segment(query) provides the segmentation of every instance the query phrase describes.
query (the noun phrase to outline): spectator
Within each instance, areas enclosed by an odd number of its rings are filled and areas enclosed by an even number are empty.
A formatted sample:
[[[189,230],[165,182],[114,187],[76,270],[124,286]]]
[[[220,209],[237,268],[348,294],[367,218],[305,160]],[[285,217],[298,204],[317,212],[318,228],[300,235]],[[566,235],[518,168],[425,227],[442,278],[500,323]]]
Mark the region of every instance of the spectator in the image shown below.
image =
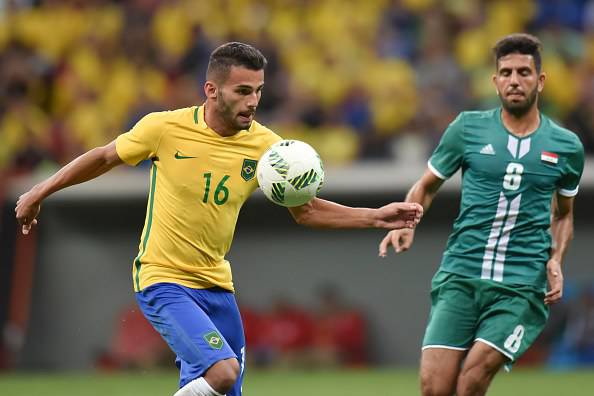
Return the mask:
[[[175,356],[171,352],[160,335],[156,332],[137,307],[134,305],[124,308],[118,315],[112,340],[108,350],[100,354],[96,363],[98,368],[106,370],[117,369],[149,369],[168,364],[175,360]]]
[[[314,347],[317,363],[332,366],[363,366],[368,363],[367,348],[367,324],[362,312],[343,301],[339,289],[333,285],[326,285],[319,289],[318,296],[319,305],[317,316]]]
[[[252,307],[240,304],[240,312],[243,324],[246,343],[246,360],[248,365],[258,366],[260,367],[269,365],[272,361],[273,357],[273,352],[271,346],[264,333],[264,319],[265,315]]]
[[[307,367],[309,363],[314,332],[314,324],[313,319],[310,313],[294,304],[286,296],[279,296],[273,302],[272,309],[262,318],[261,327],[261,339],[260,346],[269,350],[268,356],[271,358],[267,363],[277,366],[294,367]]]
[[[344,165],[360,159],[393,159],[402,152],[391,148],[402,138],[424,142],[416,146],[433,148],[441,130],[462,107],[481,109],[488,106],[493,86],[483,83],[492,71],[488,48],[494,37],[515,31],[537,31],[550,49],[545,62],[547,72],[566,76],[560,83],[550,82],[542,105],[564,125],[572,126],[582,135],[587,153],[594,153],[591,113],[592,94],[582,93],[594,77],[593,44],[594,0],[525,0],[510,7],[508,1],[450,2],[443,3],[410,1],[356,2],[345,8],[336,0],[298,2],[293,8],[271,0],[244,1],[232,0],[222,5],[202,4],[198,13],[194,1],[135,0],[127,2],[71,2],[59,1],[19,2],[18,6],[9,2],[0,21],[0,140],[0,169],[15,168],[32,170],[48,160],[64,163],[80,151],[121,133],[142,109],[166,109],[201,102],[194,87],[203,83],[196,70],[202,70],[213,47],[228,39],[249,41],[262,48],[269,61],[265,99],[261,104],[262,116],[268,125],[280,125],[284,136],[306,140],[318,150],[328,165]],[[14,100],[28,115],[14,116]],[[26,86],[26,95],[19,95],[15,82]]]

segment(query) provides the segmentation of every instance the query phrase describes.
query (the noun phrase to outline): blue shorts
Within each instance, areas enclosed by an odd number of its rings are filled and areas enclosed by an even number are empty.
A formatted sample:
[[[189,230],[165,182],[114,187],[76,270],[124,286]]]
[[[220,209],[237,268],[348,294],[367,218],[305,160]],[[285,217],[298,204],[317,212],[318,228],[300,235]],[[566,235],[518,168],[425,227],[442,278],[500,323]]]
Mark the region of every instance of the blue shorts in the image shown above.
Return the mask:
[[[232,390],[226,396],[241,396],[245,350],[245,339],[240,315],[233,293],[220,288],[194,289],[171,283],[159,283],[150,286],[136,293],[136,299],[145,316],[166,341],[177,356],[176,364],[180,371],[180,388],[194,379],[201,377],[212,365],[221,360],[237,357],[241,368],[240,375]]]

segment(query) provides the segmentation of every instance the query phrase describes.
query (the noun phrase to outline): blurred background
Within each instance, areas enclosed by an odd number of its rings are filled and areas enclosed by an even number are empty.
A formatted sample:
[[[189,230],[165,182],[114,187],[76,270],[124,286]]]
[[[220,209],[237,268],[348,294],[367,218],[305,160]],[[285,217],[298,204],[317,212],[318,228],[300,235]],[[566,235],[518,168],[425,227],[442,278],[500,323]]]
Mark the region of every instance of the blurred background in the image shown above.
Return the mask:
[[[355,1],[323,0],[127,0],[4,0],[0,2],[0,316],[0,369],[9,372],[28,370],[148,370],[173,367],[171,353],[135,308],[130,273],[145,215],[148,180],[147,166],[119,169],[92,182],[59,193],[45,202],[38,229],[26,239],[17,233],[13,210],[18,195],[88,149],[110,142],[149,112],[202,104],[205,71],[210,51],[226,41],[245,41],[259,48],[269,60],[266,84],[257,119],[284,137],[306,140],[318,150],[327,168],[327,182],[320,196],[356,206],[377,206],[403,198],[408,188],[422,174],[427,159],[448,123],[461,111],[495,107],[499,104],[490,80],[495,67],[490,48],[502,35],[522,31],[536,34],[544,44],[543,61],[547,79],[540,106],[545,113],[579,135],[589,156],[576,204],[576,235],[565,262],[566,291],[563,303],[554,307],[547,329],[518,365],[565,369],[594,366],[594,272],[592,259],[594,178],[594,0],[494,0],[490,1],[384,0]],[[401,256],[377,259],[377,245],[385,233],[378,231],[317,231],[295,226],[285,210],[269,203],[258,193],[244,207],[229,258],[246,327],[248,367],[325,368],[416,367],[429,305],[429,285],[458,209],[459,176],[446,183],[420,228],[412,250]]]

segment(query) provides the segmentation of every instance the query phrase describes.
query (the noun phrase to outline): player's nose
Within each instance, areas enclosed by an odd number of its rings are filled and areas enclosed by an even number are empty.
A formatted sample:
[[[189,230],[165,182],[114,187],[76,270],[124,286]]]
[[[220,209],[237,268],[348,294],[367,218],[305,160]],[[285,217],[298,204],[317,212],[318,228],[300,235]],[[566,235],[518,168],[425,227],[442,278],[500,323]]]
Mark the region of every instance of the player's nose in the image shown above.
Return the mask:
[[[518,86],[519,84],[519,76],[518,72],[514,70],[511,74],[510,77],[510,85],[514,86]]]
[[[247,107],[252,111],[254,111],[256,108],[259,102],[259,98],[257,94],[255,92],[253,93],[247,97]]]

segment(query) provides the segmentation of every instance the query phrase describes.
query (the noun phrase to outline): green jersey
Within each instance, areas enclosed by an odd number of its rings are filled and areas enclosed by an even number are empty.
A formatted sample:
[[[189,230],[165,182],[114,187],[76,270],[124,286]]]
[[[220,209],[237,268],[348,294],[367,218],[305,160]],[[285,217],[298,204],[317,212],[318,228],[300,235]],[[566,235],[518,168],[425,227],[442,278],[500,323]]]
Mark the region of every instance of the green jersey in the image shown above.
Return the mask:
[[[455,221],[441,264],[441,270],[459,274],[467,277],[488,279],[509,284],[530,285],[540,288],[546,287],[546,263],[549,257],[551,244],[550,223],[552,197],[554,192],[570,197],[576,195],[584,163],[584,153],[582,144],[574,133],[555,124],[552,120],[541,114],[539,128],[530,135],[520,138],[507,131],[501,120],[501,108],[488,111],[462,112],[448,127],[428,163],[430,170],[439,178],[446,179],[452,176],[458,169],[462,168],[462,191],[459,215]]]

